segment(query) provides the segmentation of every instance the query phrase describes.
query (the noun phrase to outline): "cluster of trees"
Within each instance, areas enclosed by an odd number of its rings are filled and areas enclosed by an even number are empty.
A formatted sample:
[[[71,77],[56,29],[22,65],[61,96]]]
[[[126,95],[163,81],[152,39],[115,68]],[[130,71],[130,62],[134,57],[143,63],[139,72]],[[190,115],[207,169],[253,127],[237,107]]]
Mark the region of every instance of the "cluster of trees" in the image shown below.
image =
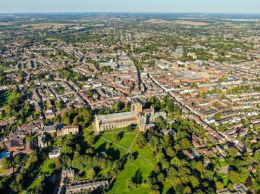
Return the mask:
[[[173,117],[174,115],[176,116],[180,116],[182,112],[180,107],[177,105],[173,103],[173,99],[172,101],[169,96],[165,96],[161,102],[158,98],[154,97],[150,97],[145,105],[145,107],[149,107],[151,106],[157,110],[164,111],[168,113],[168,117]]]
[[[52,120],[56,123],[60,123],[61,122],[67,125],[77,125],[81,127],[83,129],[88,126],[92,119],[92,112],[85,108],[74,108],[76,109],[72,109],[63,113],[62,116],[57,116]]]
[[[79,138],[71,134],[69,134],[62,140],[61,145],[62,143],[61,155],[57,159],[55,165],[57,169],[61,169],[72,168],[76,169],[80,173],[76,174],[78,179],[86,179],[95,180],[101,178],[108,179],[114,176],[119,172],[120,164],[118,160],[116,160],[111,156],[104,153],[96,153],[94,147],[95,140],[93,136],[89,135],[87,138],[87,142],[84,142],[84,148],[80,145]],[[99,172],[104,169],[109,169],[107,174],[103,175],[99,174]]]
[[[150,193],[161,193],[166,179],[171,183],[172,187],[170,192],[175,193],[208,193],[215,192],[214,173],[214,166],[210,165],[205,168],[201,159],[194,160],[190,162],[185,159],[182,154],[181,150],[185,149],[193,149],[190,138],[192,132],[198,133],[200,130],[191,122],[180,121],[180,122],[175,124],[174,128],[178,131],[175,140],[172,136],[166,135],[162,136],[158,130],[154,129],[148,131],[144,134],[140,134],[137,139],[137,145],[140,149],[144,148],[148,144],[153,151],[154,156],[157,158],[158,163],[151,174],[146,180],[146,183],[151,187]],[[133,180],[128,180],[128,188],[130,189],[137,186],[139,184]]]
[[[10,82],[6,76],[6,73],[2,70],[0,70],[0,85],[9,85],[10,83]]]
[[[99,109],[98,112],[99,115],[109,114],[113,113],[126,112],[130,110],[130,104],[122,102],[123,101],[118,101],[120,102],[115,102],[112,106],[112,108],[107,108],[109,107]]]
[[[144,70],[144,69],[140,61],[139,60],[132,57],[132,59],[138,70],[140,71]]]
[[[176,135],[174,137],[167,135],[161,135],[158,124],[155,129],[149,129],[146,133],[142,133],[137,137],[136,143],[139,149],[142,149],[148,145],[149,145],[158,162],[150,176],[147,178],[146,183],[150,185],[151,189],[150,193],[161,193],[166,179],[171,183],[172,187],[170,192],[177,193],[208,193],[215,192],[215,180],[214,178],[217,166],[217,159],[215,164],[211,163],[205,167],[201,158],[191,161],[187,161],[186,157],[182,154],[182,150],[193,150],[193,147],[191,143],[192,133],[205,137],[205,135],[201,127],[190,121],[178,119],[170,126],[166,126],[172,128],[176,131]],[[128,180],[127,184],[129,189],[136,187],[138,184],[132,180]],[[230,150],[231,155],[233,154],[232,150]]]
[[[100,71],[104,72],[109,73],[113,70],[110,66],[102,66],[101,68],[100,66]]]
[[[76,82],[81,81],[87,81],[88,78],[83,75],[73,71],[72,66],[68,65],[65,65],[67,66],[63,68],[60,73],[60,77],[64,78],[65,79],[70,80],[76,83]]]
[[[238,86],[228,90],[227,93],[228,94],[237,94],[242,93],[251,89],[251,86],[247,85],[242,86],[244,85],[240,86]]]
[[[8,100],[8,101],[4,106],[4,110],[5,110],[3,114],[0,114],[0,118],[2,119],[9,118],[14,116],[17,120],[19,125],[21,125],[25,123],[27,118],[29,117],[33,117],[34,119],[38,118],[39,115],[34,112],[34,107],[27,101],[25,96],[20,93],[17,89],[12,89],[14,90],[10,91],[10,96],[11,94],[12,98]]]
[[[4,193],[9,190],[9,192],[19,193],[27,189],[28,187],[35,179],[38,175],[40,170],[40,166],[44,160],[46,160],[48,156],[45,150],[36,151],[38,150],[34,151],[29,155],[28,156],[18,155],[13,159],[11,159],[11,164],[16,167],[19,171],[19,173],[16,177],[11,175],[7,177],[3,177],[0,182],[0,191]],[[49,191],[50,193],[50,188],[47,181],[45,176],[42,176],[41,179],[46,181],[42,181],[33,189],[29,189],[27,190],[31,193],[45,193]],[[9,185],[2,185],[3,182],[3,184],[8,184],[9,182]]]

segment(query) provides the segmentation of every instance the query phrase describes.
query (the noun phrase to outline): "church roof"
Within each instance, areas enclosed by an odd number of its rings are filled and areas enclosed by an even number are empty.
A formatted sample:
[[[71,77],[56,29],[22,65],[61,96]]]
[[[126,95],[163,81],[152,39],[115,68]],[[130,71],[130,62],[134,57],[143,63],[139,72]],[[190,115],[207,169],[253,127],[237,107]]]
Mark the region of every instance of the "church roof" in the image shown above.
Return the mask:
[[[100,121],[104,120],[115,119],[116,119],[124,117],[136,116],[136,113],[132,111],[128,112],[118,113],[106,115],[100,115],[99,118]]]

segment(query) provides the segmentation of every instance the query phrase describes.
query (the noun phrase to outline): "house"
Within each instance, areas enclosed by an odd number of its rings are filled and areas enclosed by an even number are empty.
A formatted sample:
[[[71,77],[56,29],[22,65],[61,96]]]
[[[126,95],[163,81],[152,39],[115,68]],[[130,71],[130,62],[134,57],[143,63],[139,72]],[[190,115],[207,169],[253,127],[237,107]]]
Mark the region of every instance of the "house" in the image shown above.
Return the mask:
[[[57,148],[59,149],[53,150],[53,151],[49,153],[49,158],[51,159],[56,158],[60,155],[61,151],[61,147]]]
[[[25,148],[25,146],[22,139],[18,139],[20,140],[12,140],[8,142],[6,146],[7,146],[8,152],[14,152],[22,150],[26,149]]]
[[[220,189],[216,191],[217,193],[218,194],[230,194],[232,193],[228,190],[230,189],[225,188],[224,189]]]
[[[62,130],[57,130],[57,136],[62,136],[66,135],[70,133],[74,134],[74,135],[79,133],[79,127],[77,126],[66,126],[61,129]]]
[[[53,110],[47,110],[45,113],[45,118],[47,119],[51,119],[55,117],[55,114]]]
[[[57,127],[57,125],[55,124],[48,124],[43,127],[43,131],[49,134],[54,133],[56,133]]]
[[[194,156],[187,150],[183,150],[182,152],[188,159],[193,160],[194,158]]]
[[[61,177],[64,178],[74,178],[75,177],[75,173],[73,169],[69,168],[71,169],[62,170],[62,172]]]

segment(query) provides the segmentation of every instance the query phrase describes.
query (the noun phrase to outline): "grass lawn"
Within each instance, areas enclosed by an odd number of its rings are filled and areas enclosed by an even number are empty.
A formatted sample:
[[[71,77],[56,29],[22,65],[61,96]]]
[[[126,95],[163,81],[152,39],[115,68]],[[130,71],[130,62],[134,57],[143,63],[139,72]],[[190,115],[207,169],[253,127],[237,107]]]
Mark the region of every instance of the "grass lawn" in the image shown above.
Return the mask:
[[[112,134],[106,134],[102,135],[103,137],[120,145],[126,148],[129,148],[134,140],[136,136],[137,133],[125,134],[123,133],[125,132],[120,132],[119,135],[121,138],[119,141],[115,141],[113,137],[113,136],[118,133]]]
[[[0,106],[4,106],[3,105],[9,102],[9,100],[13,99],[16,97],[9,91],[1,91],[0,94]]]
[[[232,42],[228,42],[214,41],[216,42],[211,42],[211,44],[216,45],[233,45],[236,43]]]
[[[44,173],[52,174],[55,170],[55,163],[56,159],[49,159],[45,161],[41,168],[41,172]],[[54,165],[54,168],[51,168],[51,165]]]
[[[53,38],[46,38],[47,41],[57,41],[57,39]]]
[[[41,181],[41,179],[37,179],[34,181],[33,182],[29,187],[28,189],[34,189]]]
[[[98,152],[105,152],[109,155],[113,156],[114,159],[120,159],[126,154],[126,150],[123,149],[113,144],[110,147],[110,143],[100,138],[95,144],[95,151]]]
[[[228,176],[224,176],[226,177],[222,177],[222,181],[224,186],[227,186],[228,182],[229,181]]]
[[[224,166],[228,166],[230,164],[226,163],[223,159],[222,161],[219,161],[220,166],[223,167]]]
[[[154,157],[151,149],[149,145],[147,144],[143,149],[139,149],[136,144],[136,141],[131,149],[132,152],[139,152],[137,153],[144,157],[148,160],[153,164],[156,165],[158,162],[155,156]]]
[[[164,185],[162,193],[164,194],[171,193],[171,188],[172,186],[168,180],[167,179],[164,183]]]
[[[144,182],[146,179],[151,173],[153,169],[153,167],[146,162],[146,161],[139,157],[133,162],[131,163],[126,163],[124,170],[120,172],[116,179],[114,184],[112,188],[108,193],[110,194],[125,193],[132,193],[145,194],[149,193],[150,187],[146,184]],[[142,179],[142,184],[137,187],[139,188],[134,188],[133,190],[129,191],[127,187],[127,180],[129,180],[133,177],[135,176],[136,172],[137,172],[140,171],[140,176]]]
[[[217,173],[217,175],[218,179],[222,182],[224,186],[227,186],[229,180],[227,175],[224,174],[226,173]]]

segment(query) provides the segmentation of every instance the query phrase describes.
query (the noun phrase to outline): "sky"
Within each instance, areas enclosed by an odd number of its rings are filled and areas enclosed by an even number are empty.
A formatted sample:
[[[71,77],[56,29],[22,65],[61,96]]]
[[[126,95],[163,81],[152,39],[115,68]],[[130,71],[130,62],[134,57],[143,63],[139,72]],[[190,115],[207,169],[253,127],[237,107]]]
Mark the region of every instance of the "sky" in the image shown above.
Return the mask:
[[[71,12],[156,12],[185,13],[256,13],[260,14],[260,0],[0,0],[0,13],[48,13]]]

